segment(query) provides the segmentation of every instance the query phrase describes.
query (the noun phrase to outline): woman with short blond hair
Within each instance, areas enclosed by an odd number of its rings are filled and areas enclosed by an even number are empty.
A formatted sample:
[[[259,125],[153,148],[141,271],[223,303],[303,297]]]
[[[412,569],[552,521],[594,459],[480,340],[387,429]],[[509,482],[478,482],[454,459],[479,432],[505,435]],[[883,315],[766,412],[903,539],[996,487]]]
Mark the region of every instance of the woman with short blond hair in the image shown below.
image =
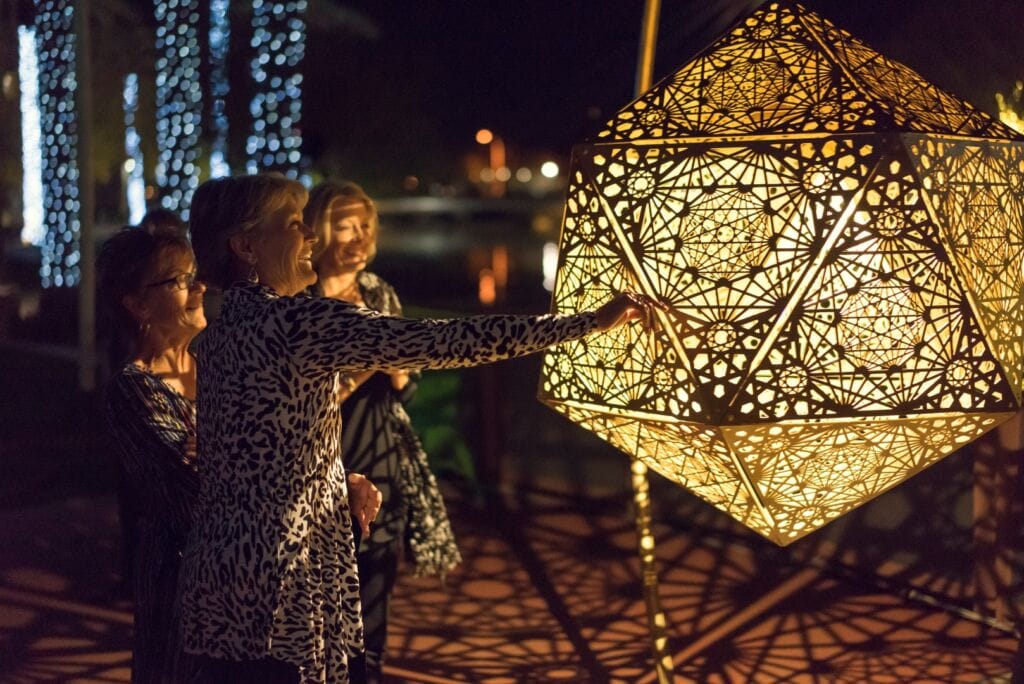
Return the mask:
[[[389,317],[336,299],[300,295],[317,280],[312,260],[315,235],[302,216],[307,197],[302,185],[270,175],[208,180],[193,195],[190,227],[202,277],[225,289],[221,313],[197,345],[200,490],[197,523],[185,555],[182,588],[186,651],[208,656],[210,669],[222,680],[330,682],[363,681],[363,631],[350,510],[366,535],[380,505],[380,494],[362,475],[346,474],[340,460],[340,373],[466,367],[529,353],[643,316],[649,302],[636,295],[621,295],[597,311],[569,316],[480,316],[443,322]]]

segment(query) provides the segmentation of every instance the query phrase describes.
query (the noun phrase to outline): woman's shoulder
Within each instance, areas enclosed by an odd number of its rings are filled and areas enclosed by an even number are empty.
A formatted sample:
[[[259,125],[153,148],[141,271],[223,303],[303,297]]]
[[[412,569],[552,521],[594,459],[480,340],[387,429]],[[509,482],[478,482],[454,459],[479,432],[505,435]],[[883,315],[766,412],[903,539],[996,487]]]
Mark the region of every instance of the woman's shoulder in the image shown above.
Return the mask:
[[[206,328],[204,338],[197,346],[201,353],[220,348],[225,343],[230,347],[241,339],[249,340],[255,330],[278,326],[283,322],[289,322],[304,311],[317,308],[314,303],[322,298],[312,297],[305,293],[293,296],[281,296],[267,286],[249,284],[239,284],[226,291],[220,317]]]
[[[163,403],[164,383],[155,375],[133,363],[128,363],[123,366],[108,379],[104,389],[104,407],[109,417],[120,422],[150,411],[152,407]]]
[[[384,289],[393,292],[393,287],[383,278],[377,274],[369,271],[364,270],[359,273],[357,277],[358,282],[361,288],[365,289]]]
[[[127,391],[136,390],[141,387],[145,387],[151,384],[152,374],[142,368],[133,362],[128,362],[123,365],[112,374],[108,379],[105,388],[107,395],[122,393]]]
[[[149,370],[133,362],[129,362],[123,366],[108,379],[105,390],[108,400],[115,398],[124,398],[143,401],[147,403],[155,398],[170,395],[178,398],[187,403],[192,403],[191,399],[180,394],[168,385],[161,377]]]
[[[395,315],[400,311],[401,305],[395,290],[390,284],[377,274],[367,271],[361,271],[358,277],[358,281],[368,306],[389,315]]]
[[[203,368],[223,367],[225,363],[251,365],[253,361],[290,363],[300,344],[316,337],[318,330],[330,329],[354,314],[360,314],[358,307],[343,301],[320,296],[312,296],[307,292],[289,296],[278,295],[268,288],[241,286],[234,292],[229,290],[220,318],[209,326],[196,348],[200,374],[210,375]]]

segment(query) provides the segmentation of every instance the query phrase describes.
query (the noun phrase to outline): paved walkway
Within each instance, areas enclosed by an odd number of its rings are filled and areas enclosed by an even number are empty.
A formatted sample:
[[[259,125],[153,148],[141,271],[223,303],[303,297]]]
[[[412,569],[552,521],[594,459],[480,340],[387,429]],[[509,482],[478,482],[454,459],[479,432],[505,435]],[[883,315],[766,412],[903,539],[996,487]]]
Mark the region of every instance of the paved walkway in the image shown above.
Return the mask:
[[[393,682],[652,682],[634,534],[621,500],[576,500],[550,494],[533,494],[483,510],[458,501],[451,507],[466,563],[441,582],[404,576],[396,591],[389,645],[392,652],[388,672]],[[676,681],[707,683],[998,682],[1005,677],[1017,642],[1012,636],[844,578],[755,554],[750,546],[715,533],[659,527],[657,532],[663,602],[668,616]],[[0,512],[0,682],[121,682],[129,679],[131,619],[130,604],[117,593],[116,507],[109,495],[97,494],[18,504]]]

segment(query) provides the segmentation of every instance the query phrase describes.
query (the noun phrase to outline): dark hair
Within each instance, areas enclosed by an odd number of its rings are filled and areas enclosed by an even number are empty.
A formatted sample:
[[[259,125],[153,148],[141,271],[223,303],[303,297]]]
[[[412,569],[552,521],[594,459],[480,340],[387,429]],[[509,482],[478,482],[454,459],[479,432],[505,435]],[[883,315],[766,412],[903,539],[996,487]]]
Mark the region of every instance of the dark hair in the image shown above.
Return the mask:
[[[151,234],[138,228],[126,227],[105,242],[100,250],[96,260],[98,301],[103,324],[116,329],[108,331],[111,335],[120,334],[133,340],[136,336],[138,324],[122,302],[125,296],[137,292],[143,287],[145,278],[149,276],[168,252],[192,253],[188,241],[178,235],[167,233]]]
[[[296,181],[275,174],[261,174],[249,176],[230,177],[208,180],[197,188],[192,197],[190,209],[190,232],[199,270],[199,279],[212,286],[223,290],[245,275],[229,241],[233,235],[256,228],[269,213],[280,207],[285,198],[298,198],[304,202],[307,193],[304,187]]]
[[[379,227],[378,211],[376,205],[361,186],[351,181],[328,180],[319,184],[311,191],[309,199],[304,211],[304,222],[314,229],[317,240],[313,249],[313,258],[314,264],[327,248],[331,236],[330,227],[326,222],[329,206],[336,199],[345,199],[353,203],[363,203],[369,215],[370,230],[373,240],[368,249],[368,260],[372,260],[376,253],[376,239]]]
[[[166,233],[176,235],[180,237],[187,237],[188,227],[186,222],[182,220],[178,214],[168,209],[160,208],[156,208],[147,212],[139,223],[138,227],[148,233],[153,234],[161,234]]]

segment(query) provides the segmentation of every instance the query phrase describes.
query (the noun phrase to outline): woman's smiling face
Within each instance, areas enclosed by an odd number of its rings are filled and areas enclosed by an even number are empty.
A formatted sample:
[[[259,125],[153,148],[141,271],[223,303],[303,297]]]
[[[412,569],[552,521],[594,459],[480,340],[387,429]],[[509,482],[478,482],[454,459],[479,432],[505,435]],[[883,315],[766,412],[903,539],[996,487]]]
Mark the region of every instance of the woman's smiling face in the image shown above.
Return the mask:
[[[331,201],[323,219],[328,222],[328,243],[318,259],[317,266],[320,273],[324,275],[357,272],[365,269],[376,237],[373,233],[370,212],[364,203],[343,197],[338,197]]]
[[[261,224],[254,228],[249,241],[255,258],[255,268],[260,281],[282,295],[290,296],[300,292],[316,282],[317,277],[312,264],[312,250],[315,240],[314,231],[303,222],[304,199],[289,195],[284,198],[280,207],[267,215]]]
[[[140,307],[137,315],[142,323],[168,337],[191,337],[206,327],[207,323],[203,308],[203,300],[206,286],[195,279],[196,263],[190,251],[171,249],[165,251],[144,279],[141,290],[136,296]]]

